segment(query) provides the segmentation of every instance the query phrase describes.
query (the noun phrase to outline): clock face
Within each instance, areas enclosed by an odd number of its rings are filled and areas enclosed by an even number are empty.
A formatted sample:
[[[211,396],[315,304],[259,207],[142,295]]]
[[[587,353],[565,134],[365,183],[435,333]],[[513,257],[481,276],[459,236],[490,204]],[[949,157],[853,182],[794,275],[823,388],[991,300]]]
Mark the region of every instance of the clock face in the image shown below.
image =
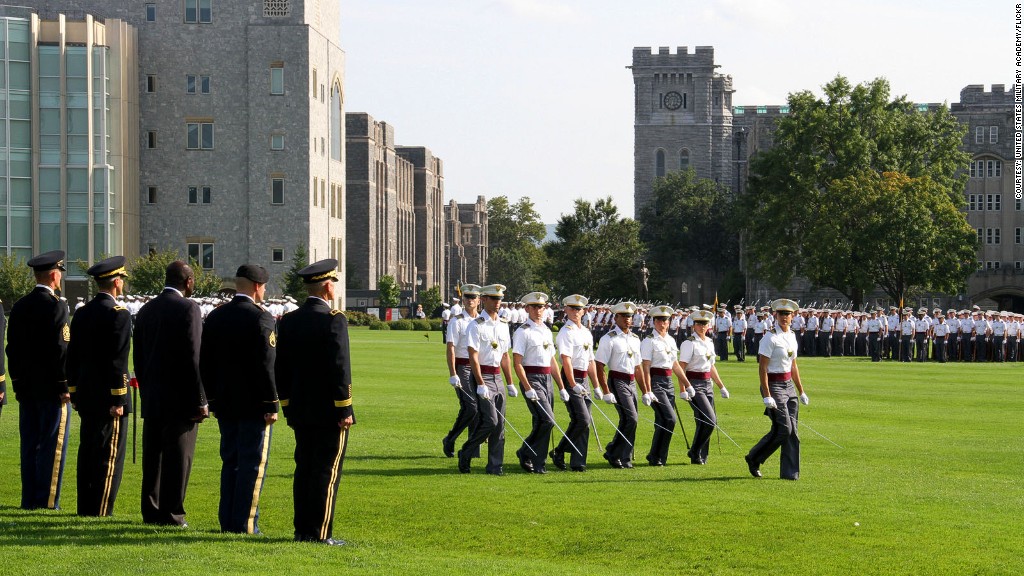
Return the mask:
[[[672,91],[665,94],[663,102],[665,107],[671,110],[676,110],[680,108],[682,104],[683,100],[679,92]]]

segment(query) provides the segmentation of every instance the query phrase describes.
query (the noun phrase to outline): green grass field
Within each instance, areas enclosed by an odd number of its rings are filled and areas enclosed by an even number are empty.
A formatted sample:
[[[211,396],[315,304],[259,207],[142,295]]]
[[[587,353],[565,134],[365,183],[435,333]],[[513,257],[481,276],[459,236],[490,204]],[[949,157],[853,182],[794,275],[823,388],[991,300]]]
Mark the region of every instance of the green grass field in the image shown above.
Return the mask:
[[[17,403],[12,400],[0,419],[0,574],[305,574],[755,574],[1024,574],[1024,433],[1024,365],[871,363],[865,359],[802,359],[800,369],[812,403],[801,409],[801,420],[844,447],[840,449],[803,428],[801,480],[779,481],[777,454],[762,467],[765,479],[751,479],[741,456],[768,428],[757,387],[754,362],[718,365],[733,398],[717,401],[721,425],[743,448],[715,437],[707,466],[689,466],[681,436],[673,442],[668,467],[611,470],[591,441],[590,469],[583,475],[550,470],[546,477],[521,473],[514,457],[519,440],[508,430],[505,477],[483,475],[483,460],[474,460],[474,474],[459,475],[455,460],[443,458],[439,444],[457,412],[438,333],[373,331],[352,329],[353,389],[358,424],[353,428],[339,494],[334,534],[350,543],[342,549],[292,543],[292,433],[284,424],[276,426],[268,477],[261,501],[262,536],[222,535],[217,520],[219,462],[217,425],[212,420],[202,424],[187,502],[189,529],[153,528],[140,523],[141,460],[132,466],[130,448],[115,518],[81,519],[75,516],[76,415],[62,497],[63,512],[19,510]],[[521,397],[511,401],[507,418],[525,434],[530,417]],[[642,463],[653,425],[641,420],[636,451]],[[611,439],[612,427],[595,412],[602,440]],[[562,406],[555,407],[563,428],[568,419]],[[640,406],[642,416],[653,419],[653,411]],[[613,407],[599,405],[614,420]]]

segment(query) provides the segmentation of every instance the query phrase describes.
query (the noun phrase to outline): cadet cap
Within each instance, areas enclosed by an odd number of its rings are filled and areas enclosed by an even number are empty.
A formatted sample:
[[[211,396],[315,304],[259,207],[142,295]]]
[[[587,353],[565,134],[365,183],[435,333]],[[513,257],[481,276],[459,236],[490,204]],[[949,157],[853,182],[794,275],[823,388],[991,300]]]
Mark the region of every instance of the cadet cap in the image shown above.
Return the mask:
[[[664,305],[659,305],[651,308],[650,315],[653,318],[668,318],[672,316],[675,312],[671,307]]]
[[[521,297],[520,302],[525,305],[545,305],[548,301],[548,296],[541,292],[531,292]]]
[[[787,311],[791,313],[795,313],[799,307],[795,301],[789,299],[781,298],[774,300],[771,304],[771,309],[776,312],[783,311]]]
[[[631,315],[635,313],[637,308],[636,304],[632,302],[628,301],[623,301],[625,302],[620,302],[612,307],[611,312],[614,314],[627,314]]]
[[[493,297],[500,298],[504,298],[504,293],[506,286],[499,284],[489,284],[491,285],[483,286],[480,290],[480,295]]]
[[[710,311],[706,310],[699,310],[690,315],[694,323],[709,323],[713,319],[713,315]]]
[[[481,288],[479,285],[466,283],[462,285],[460,289],[461,293],[463,297],[479,296],[481,292]]]
[[[586,297],[579,294],[573,294],[562,299],[562,306],[584,307],[590,302]]]

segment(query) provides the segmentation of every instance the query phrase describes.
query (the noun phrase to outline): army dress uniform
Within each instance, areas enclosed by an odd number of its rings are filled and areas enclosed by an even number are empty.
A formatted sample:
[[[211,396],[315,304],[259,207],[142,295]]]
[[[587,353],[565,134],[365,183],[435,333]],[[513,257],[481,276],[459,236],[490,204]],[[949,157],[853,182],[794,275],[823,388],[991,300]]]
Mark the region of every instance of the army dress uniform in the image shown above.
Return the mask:
[[[521,381],[520,385],[532,416],[532,427],[523,444],[517,452],[521,466],[526,470],[536,473],[545,473],[551,431],[554,425],[553,416],[553,398],[552,367],[558,367],[554,362],[556,349],[550,328],[543,323],[528,318],[513,335],[512,346],[513,356],[517,363],[521,363],[524,374],[519,375],[520,381],[525,376],[526,382]],[[542,305],[547,303],[547,295],[534,291],[522,297],[521,302],[525,305]],[[530,397],[536,394],[535,399]]]
[[[587,389],[586,380],[594,361],[593,336],[589,330],[570,321],[566,322],[557,334],[557,348],[564,364],[566,356],[570,359],[571,380],[565,377],[566,368],[563,364],[563,382],[574,382],[573,387],[565,386],[569,397],[565,404],[571,420],[565,431],[565,435],[550,455],[556,464],[563,462],[560,467],[564,469],[564,453],[570,453],[570,468],[574,471],[584,471],[586,466],[590,432],[590,427],[592,423],[589,405],[591,401]],[[588,299],[580,294],[573,294],[563,299],[562,306],[586,306]]]
[[[279,323],[275,373],[282,410],[295,434],[295,470],[293,484],[295,540],[334,544],[339,542],[332,539],[333,520],[340,477],[349,438],[349,429],[341,424],[350,417],[355,424],[351,388],[351,373],[347,319],[344,314],[319,297],[309,296],[298,309],[283,316]],[[307,285],[329,280],[337,282],[337,260],[329,259],[314,263],[298,272]]]
[[[637,396],[634,384],[637,370],[642,364],[640,346],[640,340],[630,332],[624,332],[616,326],[601,338],[595,357],[599,374],[607,367],[608,371],[607,380],[619,417],[617,432],[610,443],[606,444],[604,456],[614,468],[632,468],[633,451],[638,421]],[[631,302],[621,302],[612,309],[613,314],[632,313],[637,306]]]
[[[200,371],[208,396],[211,412],[216,416],[220,433],[220,454],[222,462],[218,516],[221,530],[225,532],[259,534],[259,501],[266,475],[273,429],[272,415],[277,415],[279,402],[274,371],[277,338],[274,317],[246,294],[237,294],[231,301],[216,308],[208,315],[203,331],[200,357]],[[236,278],[245,278],[257,284],[265,284],[270,276],[264,268],[254,265],[242,265],[236,272]]]
[[[446,358],[449,362],[449,368],[454,371],[449,381],[453,388],[459,404],[459,409],[452,427],[442,440],[442,450],[446,457],[454,456],[456,441],[463,431],[468,429],[467,437],[472,434],[477,424],[478,403],[475,391],[477,386],[470,365],[466,334],[468,326],[475,318],[463,309],[458,315],[452,315],[448,323],[446,341]],[[473,284],[463,284],[460,290],[464,297],[478,297],[480,293],[480,286]],[[471,457],[479,457],[478,449]]]
[[[748,326],[741,309],[738,309],[736,314],[732,322],[732,333],[734,353],[738,362],[743,362],[745,359],[745,355],[744,342],[745,336]]]
[[[0,398],[0,415],[2,415],[3,408],[8,402],[8,397],[6,383],[6,354],[0,354],[0,394],[2,394],[2,398]],[[7,321],[4,312],[4,306],[2,301],[0,301],[0,348],[3,348],[6,340],[6,327]]]
[[[656,400],[651,406],[655,413],[655,425],[650,449],[646,459],[653,466],[662,466],[666,464],[673,433],[677,424],[675,397],[672,379],[678,356],[678,349],[674,339],[667,335],[662,336],[656,332],[641,342],[640,351],[641,359],[648,373],[651,391]],[[652,309],[651,317],[665,317],[672,314],[672,309],[667,306],[657,306]],[[737,349],[737,355],[742,359],[742,350]]]
[[[17,301],[12,308],[8,322],[7,343],[6,349],[13,392],[19,404],[20,460],[22,494],[21,507],[25,509],[47,508],[58,509],[70,434],[70,395],[66,373],[67,344],[70,340],[69,311],[66,304],[58,298],[50,286],[37,284],[31,292]],[[34,257],[27,263],[37,273],[56,269],[63,271],[64,251],[52,251]]]
[[[712,381],[716,377],[715,356],[711,339],[706,335],[701,339],[696,333],[682,343],[679,350],[679,362],[692,389],[693,396],[689,401],[694,417],[695,429],[693,441],[688,453],[692,464],[704,464],[708,457],[710,438],[717,424]],[[708,321],[708,317],[698,316],[694,319]]]
[[[728,347],[732,326],[732,322],[725,313],[725,306],[719,306],[718,311],[721,315],[715,317],[712,326],[715,332],[715,345],[718,356],[723,361],[727,361],[729,356]]]
[[[67,363],[71,401],[81,420],[77,468],[78,515],[87,516],[112,516],[122,476],[128,437],[128,416],[133,409],[128,390],[128,359],[131,343],[132,324],[129,310],[117,304],[112,294],[100,292],[76,312],[70,325],[71,337],[68,347]],[[127,276],[124,266],[125,256],[115,256],[101,261],[86,272],[98,280]]]

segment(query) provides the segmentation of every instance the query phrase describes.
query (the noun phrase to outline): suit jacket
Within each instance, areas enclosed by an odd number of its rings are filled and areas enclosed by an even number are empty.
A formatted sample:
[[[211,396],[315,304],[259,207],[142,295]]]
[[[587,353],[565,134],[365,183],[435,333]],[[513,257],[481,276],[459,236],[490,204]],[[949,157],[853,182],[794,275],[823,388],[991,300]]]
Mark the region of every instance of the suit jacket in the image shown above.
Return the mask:
[[[65,370],[67,346],[70,339],[69,312],[66,304],[47,289],[37,286],[28,294],[17,301],[12,308],[9,320],[6,349],[14,393],[19,400],[59,400],[60,395],[68,393],[68,384]]]
[[[80,413],[107,416],[111,406],[124,406],[129,414],[131,407],[128,385],[128,358],[130,347],[132,326],[130,313],[107,294],[100,293],[76,312],[71,321],[71,341],[68,347],[67,369],[72,402]]]
[[[277,357],[275,370],[282,408],[290,426],[331,426],[353,414],[351,392],[351,374],[346,316],[339,310],[333,310],[322,299],[310,297],[301,307],[283,316],[279,323]]]
[[[219,418],[262,418],[264,414],[278,412],[278,398],[274,371],[277,338],[274,317],[245,296],[237,297],[209,313],[203,328],[200,362],[200,373],[207,392],[211,411]]]
[[[171,289],[165,289],[162,293],[141,308],[136,317],[133,356],[142,402],[142,417],[191,420],[207,402],[199,370],[199,360],[202,326],[201,314],[198,305]]]

